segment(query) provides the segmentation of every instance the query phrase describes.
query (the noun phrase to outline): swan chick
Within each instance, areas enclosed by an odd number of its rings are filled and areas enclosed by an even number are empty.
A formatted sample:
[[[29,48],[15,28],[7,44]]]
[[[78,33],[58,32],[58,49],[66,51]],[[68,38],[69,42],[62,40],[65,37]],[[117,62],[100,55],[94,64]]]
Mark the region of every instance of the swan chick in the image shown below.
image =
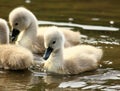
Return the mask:
[[[0,63],[1,67],[0,68],[2,68],[6,70],[22,70],[26,69],[32,65],[33,63],[33,57],[32,53],[28,50],[20,46],[12,45],[8,45],[10,44],[6,45],[0,45]]]
[[[8,70],[21,70],[26,69],[33,64],[33,56],[31,52],[29,50],[18,45],[9,44],[9,29],[7,23],[4,19],[0,18],[0,68],[2,68]]]
[[[6,21],[4,19],[0,18],[0,44],[9,44],[9,28]]]
[[[44,38],[43,40],[44,32],[50,27],[52,26],[42,27],[38,27],[38,21],[34,14],[29,10],[23,7],[18,7],[14,9],[10,12],[9,17],[9,21],[10,25],[12,28],[12,38],[13,42],[17,37],[16,44],[17,44],[27,48],[33,52],[34,53],[40,53],[40,54],[44,53],[45,50],[44,45]],[[65,47],[67,47],[75,45],[80,44],[80,34],[81,33],[72,31],[69,29],[64,28],[60,27],[56,27],[63,32],[66,38],[65,45]]]
[[[47,72],[61,74],[78,74],[83,72],[88,71],[94,70],[98,68],[99,62],[102,57],[103,53],[102,50],[97,48],[93,46],[87,45],[80,45],[72,47],[66,48],[64,48],[64,44],[65,38],[62,32],[57,30],[53,28],[49,28],[54,30],[50,31],[49,30],[45,32],[44,37],[44,45],[46,49],[46,50],[43,57],[46,61],[45,60],[44,66],[44,70]]]

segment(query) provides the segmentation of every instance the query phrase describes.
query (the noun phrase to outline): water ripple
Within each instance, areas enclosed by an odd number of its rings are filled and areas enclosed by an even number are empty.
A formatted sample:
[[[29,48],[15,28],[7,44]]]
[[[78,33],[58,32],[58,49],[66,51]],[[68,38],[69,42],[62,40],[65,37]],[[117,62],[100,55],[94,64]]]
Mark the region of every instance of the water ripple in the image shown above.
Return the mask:
[[[120,45],[120,40],[113,37],[102,35],[101,35],[98,37],[97,38],[93,37],[89,37],[86,35],[82,35],[81,38],[82,43],[95,44],[96,45],[100,44],[113,45]]]
[[[38,24],[41,25],[48,25],[46,24],[52,25],[65,26],[72,27],[76,27],[88,30],[96,30],[109,31],[119,31],[119,28],[113,27],[97,26],[93,25],[85,25],[72,23],[56,22],[48,21],[38,21]]]

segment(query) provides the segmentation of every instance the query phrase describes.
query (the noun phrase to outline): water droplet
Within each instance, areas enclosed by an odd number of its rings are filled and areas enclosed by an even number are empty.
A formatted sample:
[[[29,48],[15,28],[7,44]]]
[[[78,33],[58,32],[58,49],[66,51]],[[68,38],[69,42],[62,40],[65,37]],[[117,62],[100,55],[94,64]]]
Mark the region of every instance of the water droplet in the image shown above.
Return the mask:
[[[97,18],[92,18],[91,20],[95,21],[99,21],[101,19]]]
[[[108,23],[113,24],[114,24],[114,21],[111,21]]]
[[[68,18],[69,21],[73,21],[75,19],[73,18]]]
[[[26,3],[31,3],[31,0],[25,0]]]

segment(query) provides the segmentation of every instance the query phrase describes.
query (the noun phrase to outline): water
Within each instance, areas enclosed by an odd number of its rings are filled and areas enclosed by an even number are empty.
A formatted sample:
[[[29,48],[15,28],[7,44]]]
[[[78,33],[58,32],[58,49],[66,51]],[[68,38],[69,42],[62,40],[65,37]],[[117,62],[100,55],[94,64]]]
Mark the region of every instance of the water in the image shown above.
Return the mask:
[[[75,31],[80,31],[82,34],[82,41],[84,44],[88,44],[96,46],[102,48],[104,51],[104,55],[101,61],[101,64],[98,70],[90,72],[86,72],[79,75],[71,76],[53,76],[38,72],[32,71],[34,72],[26,71],[6,71],[0,70],[0,91],[119,91],[120,89],[120,35],[120,30],[119,32],[120,24],[120,0],[1,0],[0,3],[0,17],[4,18],[8,21],[8,15],[11,10],[16,7],[20,6],[24,6],[31,10],[37,17],[39,21],[40,26],[53,25],[61,26],[66,27],[72,28]]]

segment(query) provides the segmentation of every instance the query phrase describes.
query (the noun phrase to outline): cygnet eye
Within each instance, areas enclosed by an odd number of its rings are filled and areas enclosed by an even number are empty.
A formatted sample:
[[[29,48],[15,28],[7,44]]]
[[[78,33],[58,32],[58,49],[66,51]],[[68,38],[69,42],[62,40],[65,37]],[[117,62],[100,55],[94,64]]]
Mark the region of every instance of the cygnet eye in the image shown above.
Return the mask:
[[[18,25],[18,23],[15,23],[15,25]]]
[[[55,41],[51,42],[54,44],[57,42]]]

